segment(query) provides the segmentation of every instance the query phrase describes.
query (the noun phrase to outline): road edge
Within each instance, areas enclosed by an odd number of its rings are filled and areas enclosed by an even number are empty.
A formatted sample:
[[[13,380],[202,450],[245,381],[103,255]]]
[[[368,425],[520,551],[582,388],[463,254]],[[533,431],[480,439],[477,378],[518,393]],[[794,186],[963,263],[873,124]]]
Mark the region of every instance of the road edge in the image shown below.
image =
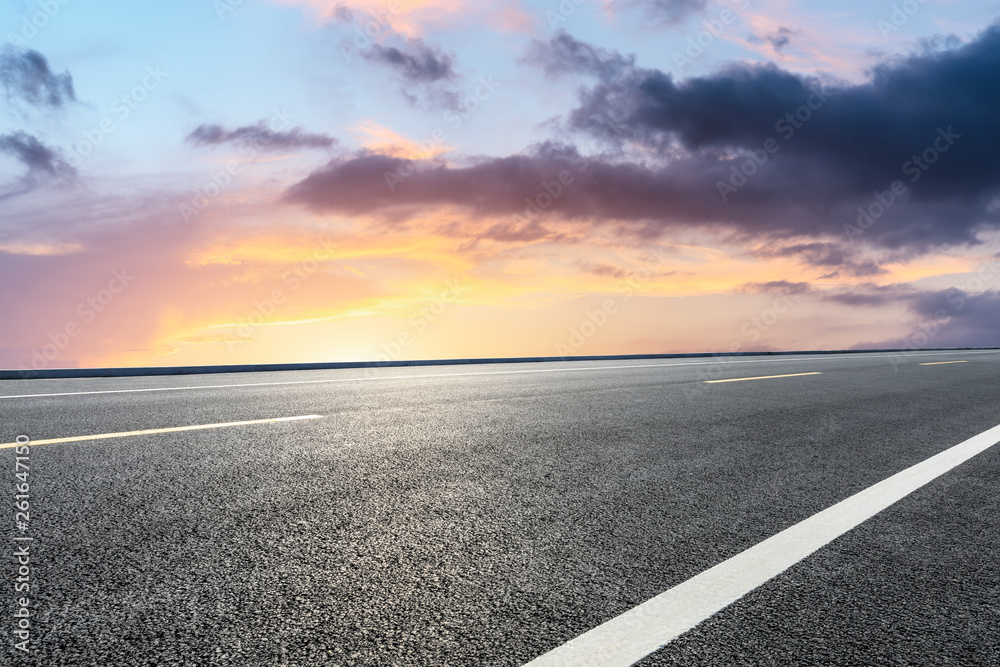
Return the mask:
[[[733,357],[883,353],[903,353],[956,351],[967,350],[1000,350],[1000,347],[944,347],[940,348],[888,348],[857,350],[820,350],[644,354],[519,357],[377,361],[353,362],[329,362],[148,367],[96,368],[72,368],[0,370],[0,380],[92,378],[214,374],[289,371],[430,366],[501,364],[580,361],[601,361]]]

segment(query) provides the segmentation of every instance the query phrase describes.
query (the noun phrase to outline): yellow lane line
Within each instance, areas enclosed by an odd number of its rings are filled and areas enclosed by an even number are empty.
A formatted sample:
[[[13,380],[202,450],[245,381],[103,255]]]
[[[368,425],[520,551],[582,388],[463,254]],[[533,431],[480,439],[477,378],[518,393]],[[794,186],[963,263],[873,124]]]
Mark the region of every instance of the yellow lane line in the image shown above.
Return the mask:
[[[793,377],[823,374],[820,372],[809,372],[805,373],[788,374],[767,376],[750,377],[702,381],[705,383],[717,383],[732,382],[778,378]]]

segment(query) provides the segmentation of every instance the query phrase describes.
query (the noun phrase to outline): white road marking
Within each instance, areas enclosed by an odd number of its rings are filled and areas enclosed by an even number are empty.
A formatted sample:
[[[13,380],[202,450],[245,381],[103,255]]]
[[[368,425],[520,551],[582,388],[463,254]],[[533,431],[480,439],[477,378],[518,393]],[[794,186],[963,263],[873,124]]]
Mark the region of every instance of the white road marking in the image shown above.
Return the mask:
[[[657,650],[837,538],[926,484],[996,444],[1000,439],[1000,424],[886,479],[818,513],[574,639],[528,663],[526,667],[622,667],[631,665]]]
[[[0,399],[8,399],[148,392],[235,388],[246,387],[379,381],[406,379],[502,375],[517,374],[651,368],[704,365],[807,361],[829,361],[837,359],[880,358],[888,358],[903,355],[910,357],[949,354],[975,354],[998,353],[997,349],[977,351],[911,353],[900,353],[877,355],[866,354],[852,355],[827,355],[808,357],[756,359],[737,359],[730,357],[720,357],[712,361],[625,365],[593,367],[566,367],[546,369],[531,369],[500,371],[453,373],[430,373],[380,377],[340,378],[313,380],[266,382],[231,384],[108,390],[13,395],[0,396]],[[330,370],[366,370],[364,369],[326,369]]]
[[[955,361],[933,362],[929,362],[921,363],[918,365],[935,365],[950,364],[965,363],[969,362],[965,360],[961,360],[959,361]]]
[[[208,429],[247,425],[264,424],[322,418],[321,415],[297,416],[232,422],[153,429],[69,437],[39,440],[33,440],[26,444],[32,446],[116,438],[143,435],[181,432]],[[22,443],[0,443],[0,449],[6,449],[18,447]]]
[[[823,374],[820,372],[806,372],[802,373],[775,375],[751,377],[746,377],[704,381],[704,383],[718,383],[735,382],[753,380],[758,380],[778,378],[794,377]]]

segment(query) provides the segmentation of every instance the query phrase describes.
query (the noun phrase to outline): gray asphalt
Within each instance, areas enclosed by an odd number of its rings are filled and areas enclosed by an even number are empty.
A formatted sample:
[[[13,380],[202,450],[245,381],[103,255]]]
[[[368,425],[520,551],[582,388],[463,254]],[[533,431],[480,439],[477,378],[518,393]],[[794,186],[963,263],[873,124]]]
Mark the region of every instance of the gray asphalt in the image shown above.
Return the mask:
[[[0,660],[22,665],[520,665],[870,485],[1000,423],[1000,352],[966,352],[917,356],[859,355],[788,358],[558,363],[142,378],[2,381],[0,396],[176,387],[184,390],[0,399],[0,443],[24,434],[37,439],[314,414],[323,419],[37,446],[30,451],[32,631],[28,655],[16,651],[9,631]],[[641,665],[882,665],[1000,665],[1000,517],[1000,445],[957,468],[845,535],[648,658]],[[4,492],[13,496],[14,451],[0,450]],[[703,380],[811,372],[823,375],[713,384]],[[14,628],[13,581],[3,598],[4,628]],[[4,568],[13,580],[17,563],[8,556]],[[8,553],[16,535],[10,508]],[[925,366],[919,362],[948,360],[968,363]]]

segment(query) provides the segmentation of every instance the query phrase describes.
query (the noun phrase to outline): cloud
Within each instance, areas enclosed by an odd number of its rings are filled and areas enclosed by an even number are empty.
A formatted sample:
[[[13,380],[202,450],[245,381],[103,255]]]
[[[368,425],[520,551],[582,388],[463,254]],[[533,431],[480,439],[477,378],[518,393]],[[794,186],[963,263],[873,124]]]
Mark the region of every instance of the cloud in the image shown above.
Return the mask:
[[[355,18],[354,13],[349,7],[342,5],[338,5],[333,8],[330,14],[335,20],[346,23],[354,22]]]
[[[750,35],[747,40],[752,43],[766,43],[770,45],[775,52],[780,54],[786,46],[790,44],[792,36],[799,33],[784,26],[780,26],[777,30],[771,33],[766,34],[762,37],[755,35]]]
[[[541,67],[547,75],[553,78],[568,74],[584,74],[598,77],[607,80],[624,71],[634,67],[634,57],[627,57],[613,51],[600,48],[578,40],[560,29],[549,41],[532,40],[524,56],[521,61]]]
[[[524,224],[500,223],[493,225],[483,232],[478,238],[510,243],[529,243],[539,241],[557,241],[562,239],[562,235],[547,229],[535,219]]]
[[[910,337],[916,337],[917,331],[924,330],[929,338],[928,345],[936,347],[966,347],[1000,346],[1000,291],[991,290],[969,296],[958,289],[924,293],[913,298],[911,308],[913,312],[921,321]],[[927,325],[931,322],[939,322],[939,330]]]
[[[852,306],[865,306],[883,308],[894,303],[904,305],[911,317],[910,330],[904,337],[856,344],[855,349],[882,348],[989,347],[1000,346],[1000,291],[992,289],[971,294],[959,288],[943,290],[917,290],[907,284],[877,287],[868,286],[866,293],[837,295],[828,299]],[[995,266],[991,275],[995,277],[1000,267]]]
[[[745,283],[736,290],[741,293],[765,293],[769,294],[773,293],[791,295],[804,294],[813,291],[811,285],[806,282],[793,282],[785,280],[776,280],[778,281],[756,282]]]
[[[609,264],[597,262],[591,262],[579,261],[576,265],[586,272],[597,276],[615,278],[623,278],[629,275],[629,272],[621,268]]]
[[[17,51],[9,47],[0,51],[0,79],[9,97],[19,97],[33,106],[57,108],[67,103],[76,101],[72,77],[69,73],[55,74],[51,69],[45,56],[34,50]]]
[[[502,158],[486,158],[469,164],[450,166],[437,159],[415,160],[369,152],[335,158],[289,189],[285,198],[316,211],[355,214],[400,214],[425,207],[460,206],[482,216],[519,216],[524,220],[550,215],[567,219],[598,221],[608,224],[628,222],[647,228],[646,236],[654,236],[671,228],[684,229],[696,224],[735,231],[753,237],[782,234],[791,236],[817,233],[810,191],[787,194],[779,206],[768,200],[747,202],[738,206],[724,204],[714,192],[714,180],[727,177],[726,165],[710,158],[691,158],[661,167],[582,156],[573,146],[546,142],[527,152]]]
[[[270,0],[279,4],[310,7],[322,23],[331,20],[346,22],[357,20],[365,25],[373,22],[376,27],[383,29],[391,26],[392,32],[414,37],[419,36],[430,26],[445,26],[453,28],[457,21],[466,21],[488,26],[497,30],[523,31],[532,23],[532,19],[522,8],[519,0],[503,0],[499,2],[483,3],[461,2],[457,0],[404,0],[400,2],[387,2],[383,0]]]
[[[336,139],[325,134],[307,133],[301,128],[296,128],[286,131],[271,130],[263,120],[254,125],[243,126],[232,130],[226,130],[223,126],[216,124],[203,124],[188,134],[187,140],[197,145],[210,146],[229,143],[250,145],[260,150],[275,151],[306,148],[329,148],[339,143]]]
[[[450,85],[460,78],[455,69],[455,57],[450,54],[418,37],[402,38],[388,29],[386,39],[395,45],[376,42],[364,50],[355,49],[345,42],[341,47],[350,50],[367,61],[388,69],[402,84],[400,92],[412,105],[417,106],[423,100],[429,107],[461,110],[460,94]]]
[[[691,15],[703,13],[709,0],[619,0],[613,4],[624,8],[635,8],[640,9],[649,17],[660,22],[670,24],[680,23]]]
[[[869,307],[884,308],[891,305],[900,303],[907,304],[922,293],[911,285],[905,284],[896,284],[878,285],[871,283],[853,286],[849,291],[829,292],[823,294],[822,298],[827,301],[855,307]]]
[[[53,149],[46,146],[33,136],[21,131],[10,134],[0,135],[0,151],[9,154],[27,166],[30,172],[35,173],[43,172],[53,176],[67,176],[73,174],[73,170]]]
[[[910,284],[902,283],[882,285],[862,284],[845,291],[812,292],[825,301],[853,307],[873,308],[883,311],[892,306],[902,307],[910,316],[910,331],[902,338],[861,344],[855,347],[867,348],[964,347],[1000,346],[1000,290],[990,289],[970,292],[962,287],[970,287],[970,280],[964,286],[940,290],[921,290]],[[1000,264],[994,260],[979,273],[987,278],[980,278],[976,286],[981,287],[995,281],[1000,270]]]
[[[789,257],[797,259],[807,266],[825,269],[835,269],[822,277],[831,278],[846,275],[856,277],[869,277],[885,273],[877,262],[858,258],[858,248],[852,244],[814,241],[806,243],[795,243],[787,245],[768,245],[754,250],[753,254],[760,258]]]
[[[286,198],[318,211],[337,211],[345,213],[375,213],[410,207],[455,205],[467,207],[477,213],[506,216],[524,210],[526,197],[533,197],[542,189],[544,180],[558,179],[558,172],[580,167],[586,161],[572,148],[545,143],[532,153],[504,158],[489,158],[468,166],[450,167],[437,160],[413,160],[382,154],[363,152],[352,156],[336,158],[288,190]],[[561,197],[557,209],[571,217],[584,212],[577,197]],[[577,195],[582,188],[573,188],[573,193]]]
[[[53,149],[40,142],[37,138],[22,131],[0,135],[0,154],[7,154],[26,166],[26,172],[20,179],[20,184],[13,189],[5,192],[0,190],[0,201],[29,192],[37,188],[43,180],[64,181],[74,178],[77,172]]]
[[[979,232],[1000,226],[1000,163],[994,156],[1000,137],[995,115],[1000,99],[1000,28],[993,26],[970,43],[948,50],[926,51],[878,65],[867,83],[820,85],[820,81],[771,66],[734,65],[715,74],[677,82],[663,72],[632,67],[628,59],[584,45],[562,33],[528,53],[544,67],[595,74],[597,83],[581,92],[580,104],[571,114],[570,125],[585,136],[601,139],[614,153],[587,157],[572,145],[548,142],[514,155],[445,164],[437,159],[411,160],[370,152],[337,158],[289,189],[286,198],[318,211],[397,215],[423,207],[461,206],[479,215],[564,218],[621,226],[649,238],[692,226],[735,234],[735,240],[759,247],[770,242],[807,264],[833,270],[829,275],[873,276],[882,269],[858,250],[872,248],[903,258],[947,246],[978,243]],[[719,185],[731,182],[747,164],[754,169],[738,191],[721,196]],[[858,237],[847,234],[859,217],[858,209],[879,213]],[[573,180],[556,196],[545,195],[544,186],[564,172]],[[772,138],[779,151],[769,155],[762,148]],[[902,195],[889,192],[894,180],[903,185]],[[751,155],[764,155],[765,164],[754,163]]]
[[[412,159],[419,158],[431,158],[450,151],[450,147],[442,142],[428,142],[424,144],[418,143],[371,119],[365,119],[349,128],[365,150],[374,153]]]
[[[776,281],[747,283],[736,290],[740,293],[755,293],[805,295],[819,303],[836,304],[850,308],[876,310],[884,321],[885,314],[894,310],[908,329],[903,337],[857,343],[852,349],[865,349],[945,347],[977,347],[1000,346],[1000,290],[982,288],[996,283],[1000,274],[1000,262],[994,260],[982,266],[977,278],[966,280],[962,286],[936,290],[926,290],[907,283],[878,284],[866,283],[846,288],[822,289],[805,282]],[[865,317],[860,311],[856,317]]]
[[[779,52],[790,43],[790,37],[795,34],[795,32],[781,25],[776,33],[765,36],[765,39],[771,44],[775,51]]]
[[[459,95],[447,85],[460,78],[455,69],[455,57],[436,45],[432,45],[409,30],[402,29],[395,20],[404,9],[395,4],[371,20],[343,6],[338,7],[336,17],[340,23],[353,24],[354,33],[344,38],[340,45],[341,51],[350,63],[354,56],[387,69],[403,84],[399,92],[415,107],[423,99],[429,102],[430,106],[457,109],[459,104]]]
[[[454,58],[437,47],[430,46],[420,38],[409,38],[401,47],[387,46],[376,43],[370,48],[361,52],[362,57],[369,61],[385,65],[395,71],[408,83],[430,83],[457,78],[454,69]]]
[[[976,140],[957,147],[947,163],[958,162],[955,152],[966,158],[959,163],[922,175],[921,191],[932,181],[935,192],[957,185],[965,192],[976,191],[984,182],[995,183],[1000,166],[981,145],[1000,134],[992,112],[1000,98],[1000,83],[990,74],[1000,62],[1000,27],[992,26],[971,43],[952,50],[920,54],[883,63],[874,69],[870,82],[858,85],[821,85],[821,81],[782,70],[774,65],[733,65],[716,74],[678,82],[660,70],[635,69],[627,76],[605,81],[583,93],[581,104],[573,113],[573,121],[579,130],[606,134],[604,123],[593,124],[595,117],[615,120],[623,138],[662,148],[680,144],[689,150],[741,151],[758,149],[767,137],[783,138],[788,132],[775,126],[809,100],[823,105],[781,147],[782,153],[808,157],[819,167],[838,167],[854,182],[863,182],[864,187],[882,185],[901,176],[900,167],[911,155],[935,140],[938,128],[954,127],[955,132],[976,136]],[[814,95],[821,87],[825,103]]]
[[[855,220],[846,216],[898,179],[906,186],[906,195],[879,221],[868,240],[885,244],[910,246],[973,242],[977,227],[998,222],[992,204],[1000,190],[1000,166],[992,148],[1000,142],[1000,127],[993,118],[1000,99],[1000,80],[990,74],[1000,68],[1000,27],[993,25],[968,44],[949,49],[925,49],[908,57],[888,60],[874,68],[869,81],[856,85],[837,83],[824,85],[820,80],[782,70],[774,65],[733,65],[713,75],[677,81],[663,71],[637,68],[601,81],[581,94],[581,104],[571,113],[571,125],[582,132],[606,139],[612,145],[636,144],[667,159],[682,151],[687,155],[729,160],[734,170],[772,138],[780,150],[733,199],[778,202],[807,192],[820,208],[842,207],[843,222]]]

